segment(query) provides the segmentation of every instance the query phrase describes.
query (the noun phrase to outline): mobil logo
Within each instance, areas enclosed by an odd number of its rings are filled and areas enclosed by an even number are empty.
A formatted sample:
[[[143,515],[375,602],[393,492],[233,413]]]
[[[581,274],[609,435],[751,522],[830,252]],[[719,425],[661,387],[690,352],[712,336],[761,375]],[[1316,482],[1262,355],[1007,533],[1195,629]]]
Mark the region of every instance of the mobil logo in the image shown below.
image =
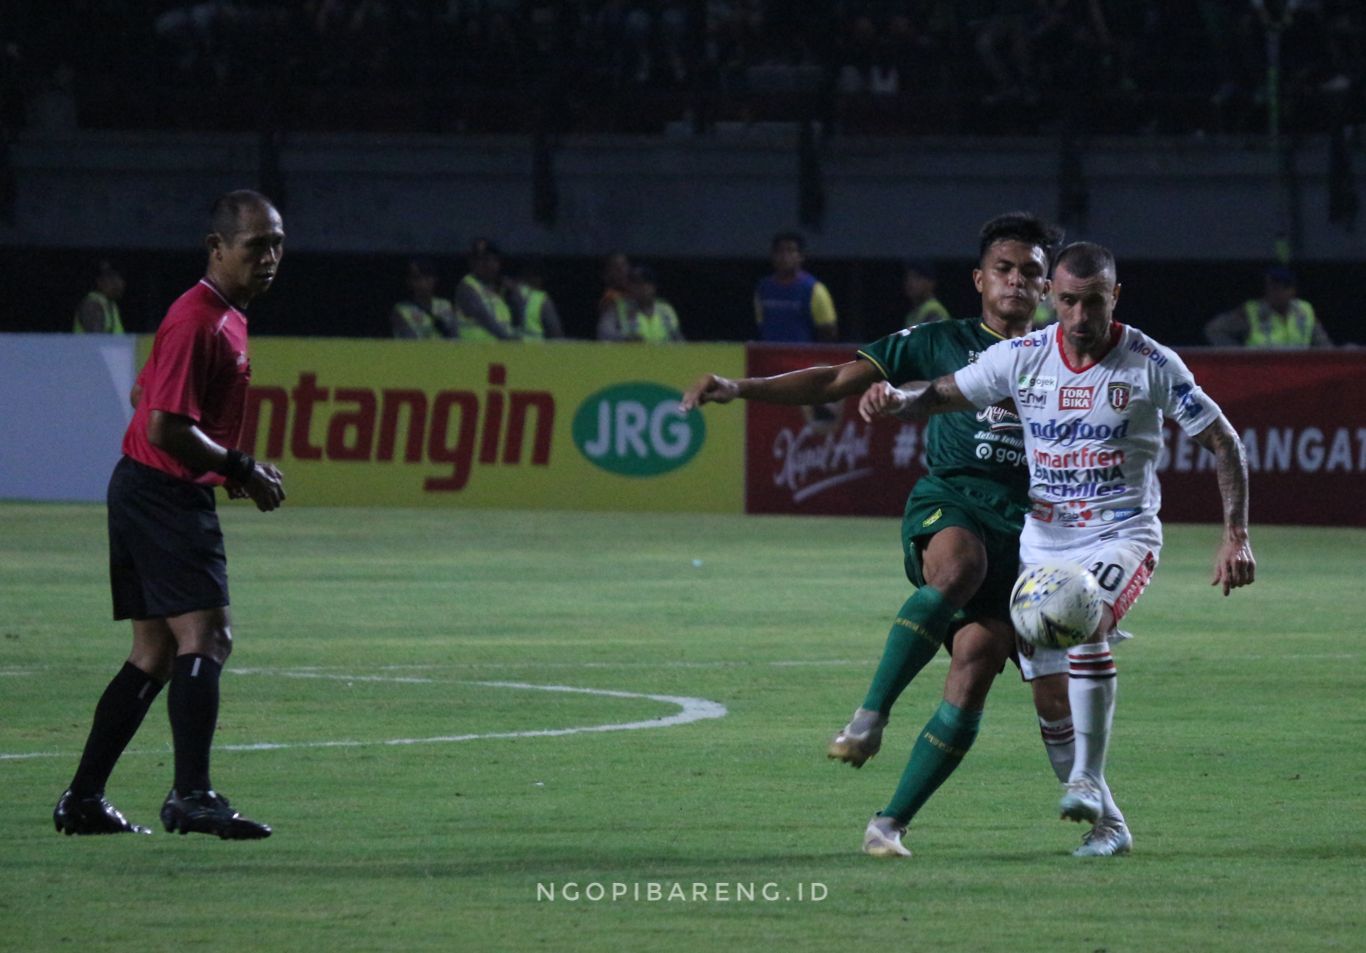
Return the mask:
[[[572,427],[573,442],[591,463],[609,472],[628,477],[651,477],[667,473],[685,465],[703,447],[706,431],[702,415],[695,409],[683,416],[677,413],[682,394],[678,391],[652,382],[627,382],[601,390],[586,398],[575,414]]]

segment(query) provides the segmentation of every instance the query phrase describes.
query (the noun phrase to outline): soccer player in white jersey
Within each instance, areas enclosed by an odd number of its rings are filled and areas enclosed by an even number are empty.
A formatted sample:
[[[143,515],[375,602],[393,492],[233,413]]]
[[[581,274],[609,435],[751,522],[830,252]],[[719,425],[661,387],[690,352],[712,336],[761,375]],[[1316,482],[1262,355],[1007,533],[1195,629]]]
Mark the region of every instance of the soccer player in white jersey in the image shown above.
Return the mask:
[[[1043,330],[991,346],[976,362],[932,382],[914,382],[897,389],[882,381],[868,389],[859,406],[865,420],[888,414],[919,420],[931,414],[1012,401],[1022,421],[1030,473],[1031,518],[1026,520],[1019,551],[1023,567],[1064,559],[1089,567],[1101,585],[1105,606],[1101,622],[1089,641],[1070,650],[1051,650],[1020,643],[1022,672],[1026,680],[1066,677],[1076,733],[1075,759],[1059,807],[1062,818],[1095,823],[1076,852],[1080,856],[1105,856],[1129,852],[1133,839],[1104,779],[1104,764],[1115,706],[1116,670],[1109,642],[1124,635],[1115,627],[1148,584],[1161,550],[1160,491],[1155,471],[1161,449],[1163,417],[1171,417],[1196,441],[1214,454],[1225,528],[1214,561],[1213,585],[1222,585],[1224,594],[1254,581],[1255,563],[1248,536],[1248,484],[1246,459],[1238,436],[1217,405],[1200,389],[1179,356],[1136,329],[1112,319],[1120,292],[1113,254],[1101,245],[1081,241],[1065,248],[1056,258],[1052,288],[1059,323]]]

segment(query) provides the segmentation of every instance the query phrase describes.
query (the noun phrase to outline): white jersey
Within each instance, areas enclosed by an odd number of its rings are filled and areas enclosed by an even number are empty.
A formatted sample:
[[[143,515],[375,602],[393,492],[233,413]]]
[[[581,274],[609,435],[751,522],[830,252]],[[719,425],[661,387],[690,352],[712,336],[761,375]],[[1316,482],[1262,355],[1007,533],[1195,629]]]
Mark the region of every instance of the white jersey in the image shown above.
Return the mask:
[[[988,347],[976,362],[955,372],[955,380],[962,393],[979,408],[1012,398],[1022,421],[1030,476],[1031,518],[1026,520],[1021,543],[1039,551],[1074,551],[1116,538],[1161,546],[1160,489],[1154,468],[1163,445],[1162,430],[1164,415],[1172,416],[1189,435],[1199,433],[1220,417],[1221,409],[1200,390],[1181,358],[1137,329],[1114,322],[1110,349],[1101,360],[1081,371],[1071,367],[1063,354],[1059,325]]]

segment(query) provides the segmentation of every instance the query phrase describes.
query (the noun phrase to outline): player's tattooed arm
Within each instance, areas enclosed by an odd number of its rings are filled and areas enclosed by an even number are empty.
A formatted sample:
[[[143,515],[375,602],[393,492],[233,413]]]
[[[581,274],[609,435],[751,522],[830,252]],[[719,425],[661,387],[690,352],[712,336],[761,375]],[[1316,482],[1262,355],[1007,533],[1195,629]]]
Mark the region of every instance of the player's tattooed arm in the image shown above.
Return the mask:
[[[860,400],[859,411],[864,420],[870,422],[878,416],[894,416],[908,420],[923,420],[934,414],[969,409],[975,406],[962,394],[952,373],[930,382],[914,381],[897,388],[884,381],[873,384]]]
[[[1255,563],[1248,535],[1248,469],[1246,455],[1241,441],[1228,419],[1224,415],[1194,437],[1195,441],[1215,455],[1216,471],[1223,510],[1224,537],[1216,556],[1212,585],[1222,585],[1225,596],[1233,589],[1252,583],[1255,577]]]
[[[1194,437],[1195,441],[1214,454],[1216,461],[1216,470],[1220,492],[1224,507],[1223,519],[1226,529],[1246,535],[1248,522],[1248,469],[1246,455],[1241,441],[1228,419],[1223,415]]]

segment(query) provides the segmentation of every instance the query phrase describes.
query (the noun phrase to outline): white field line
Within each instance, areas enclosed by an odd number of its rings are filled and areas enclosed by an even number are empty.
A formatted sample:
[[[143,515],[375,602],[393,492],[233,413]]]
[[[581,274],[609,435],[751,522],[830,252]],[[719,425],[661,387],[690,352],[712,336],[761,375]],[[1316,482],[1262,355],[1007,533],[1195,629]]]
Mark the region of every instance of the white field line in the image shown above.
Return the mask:
[[[471,681],[454,683],[520,690],[583,694],[604,697],[643,699],[677,706],[679,710],[674,714],[640,721],[518,731],[473,733],[412,738],[398,738],[374,740],[331,740],[278,743],[264,742],[215,746],[218,751],[267,751],[314,748],[347,748],[450,743],[489,739],[556,737],[578,734],[663,728],[724,717],[729,713],[723,704],[700,698],[611,690],[505,681]],[[295,678],[315,678],[352,682],[434,683],[436,679],[413,677],[336,674],[305,670],[300,671],[256,669],[239,669],[236,674],[264,674]],[[74,756],[67,752],[0,753],[0,762]],[[129,751],[128,754],[165,753],[149,751]]]

